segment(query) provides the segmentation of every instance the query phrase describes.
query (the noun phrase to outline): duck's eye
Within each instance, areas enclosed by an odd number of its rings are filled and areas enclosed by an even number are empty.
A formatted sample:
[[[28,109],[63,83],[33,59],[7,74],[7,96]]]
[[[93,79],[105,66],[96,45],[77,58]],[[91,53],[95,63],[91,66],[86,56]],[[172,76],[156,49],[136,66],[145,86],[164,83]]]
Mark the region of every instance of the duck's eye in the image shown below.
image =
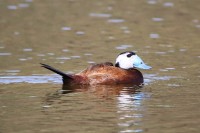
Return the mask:
[[[115,65],[115,67],[119,67],[119,63],[118,61]]]
[[[143,62],[140,63],[143,64]]]

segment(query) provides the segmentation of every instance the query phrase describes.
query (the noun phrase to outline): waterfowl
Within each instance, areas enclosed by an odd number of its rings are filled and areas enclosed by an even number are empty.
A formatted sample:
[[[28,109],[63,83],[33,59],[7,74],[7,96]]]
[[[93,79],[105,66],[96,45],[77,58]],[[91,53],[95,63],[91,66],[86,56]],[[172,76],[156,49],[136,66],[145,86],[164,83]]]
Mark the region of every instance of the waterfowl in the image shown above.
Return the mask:
[[[67,74],[48,65],[41,63],[41,66],[62,76],[63,80],[63,84],[68,85],[91,85],[102,84],[106,85],[119,84],[127,84],[140,85],[144,82],[142,73],[136,68],[145,69],[150,69],[151,67],[145,64],[139,56],[134,52],[130,51],[126,51],[126,52],[121,53],[117,56],[116,61],[114,66],[112,62],[108,62],[97,64],[92,65],[87,68],[79,73],[75,74]]]

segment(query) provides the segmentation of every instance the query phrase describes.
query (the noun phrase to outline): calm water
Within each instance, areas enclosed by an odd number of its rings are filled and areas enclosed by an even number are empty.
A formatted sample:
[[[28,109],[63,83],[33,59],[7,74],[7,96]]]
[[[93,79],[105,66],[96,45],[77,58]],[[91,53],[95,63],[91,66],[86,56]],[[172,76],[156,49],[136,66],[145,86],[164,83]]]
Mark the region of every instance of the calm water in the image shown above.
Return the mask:
[[[151,133],[160,132],[165,133],[174,132],[178,133],[199,132],[200,114],[200,89],[199,85],[200,71],[200,18],[199,14],[200,8],[200,1],[196,0],[167,1],[165,0],[135,0],[119,1],[115,0],[105,1],[58,0],[60,1],[50,0],[0,0],[0,114],[0,133],[7,133],[13,132],[22,133],[37,133],[94,132],[118,132],[123,133],[134,132],[146,132]],[[128,50],[135,51],[145,62],[154,68],[148,71],[142,71],[145,78],[145,84],[143,88],[139,88],[125,85],[121,86],[90,86],[78,87],[71,91],[62,91],[62,86],[61,77],[50,72],[40,67],[39,62],[48,64],[58,68],[68,73],[76,73],[82,70],[92,63],[96,63],[108,61],[114,62],[116,55],[119,53]]]

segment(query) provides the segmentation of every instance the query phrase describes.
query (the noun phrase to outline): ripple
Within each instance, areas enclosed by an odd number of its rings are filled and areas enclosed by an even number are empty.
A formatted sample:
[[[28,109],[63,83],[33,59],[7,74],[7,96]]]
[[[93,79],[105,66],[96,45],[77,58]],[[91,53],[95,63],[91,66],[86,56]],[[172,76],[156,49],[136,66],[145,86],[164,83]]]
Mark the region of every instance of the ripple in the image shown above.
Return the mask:
[[[26,61],[28,59],[24,58],[19,58],[18,60],[22,61]]]
[[[133,45],[122,44],[124,45],[117,46],[116,49],[125,49],[133,47],[131,46]]]
[[[15,5],[9,5],[8,4],[7,9],[11,10],[15,10],[19,8]]]
[[[84,35],[86,33],[82,31],[78,31],[77,30],[76,35]]]
[[[170,70],[175,70],[175,68],[171,68],[173,67],[169,68],[165,68],[165,69]]]
[[[181,85],[175,84],[167,84],[167,86],[174,87],[179,87]]]
[[[22,3],[18,4],[18,7],[21,8],[28,8],[29,6],[29,4],[25,3]]]
[[[136,133],[143,132],[145,131],[141,129],[129,130],[128,129],[126,130],[120,131],[120,133]]]
[[[45,56],[45,54],[37,54],[37,56],[41,57]]]
[[[165,21],[163,20],[165,19],[156,17],[151,19],[153,20],[152,21],[158,22]]]
[[[48,105],[45,105],[41,107],[45,108],[50,108],[52,106]]]
[[[34,50],[31,48],[24,48],[23,51],[26,52],[30,52]]]
[[[6,56],[13,55],[11,53],[0,53],[0,56]]]
[[[122,23],[126,21],[123,19],[109,19],[108,22],[111,23]]]
[[[153,33],[149,34],[149,37],[153,39],[154,39],[160,38],[160,35],[156,33]]]
[[[156,74],[144,74],[144,83],[146,84],[150,84],[150,83],[155,81],[158,80],[168,80],[174,78],[178,78],[174,76],[159,76]],[[164,70],[164,69],[163,68],[163,70]]]
[[[33,2],[33,0],[25,0],[25,2]]]
[[[20,83],[52,83],[62,83],[62,77],[56,74],[48,75],[35,74],[31,76],[1,76],[0,79],[0,84]],[[144,80],[145,84],[149,84],[157,80],[168,80],[172,78],[178,78],[174,76],[159,76],[156,74],[144,74]],[[120,98],[124,99],[123,102],[130,102],[125,100],[128,100],[126,99],[134,98],[135,100],[140,99],[142,99],[143,95],[134,95],[130,97],[131,96],[122,95],[122,97]],[[8,72],[10,71],[12,74],[12,72],[16,72],[16,73],[20,72],[20,70],[7,70]],[[94,63],[96,62],[90,61],[87,62],[90,63]],[[74,73],[72,72],[66,72],[69,73]],[[138,104],[136,103],[135,103],[136,105]]]
[[[70,50],[66,49],[61,50],[64,52],[68,52]]]
[[[163,6],[166,7],[173,7],[174,5],[174,3],[170,2],[167,2],[163,3]]]
[[[184,48],[178,50],[181,52],[184,52],[188,50],[186,49],[182,49]]]
[[[73,28],[69,27],[62,27],[61,30],[65,31],[69,31]]]
[[[71,58],[73,58],[78,59],[76,58],[81,58],[81,56],[71,56]]]
[[[148,4],[152,4],[152,5],[157,3],[157,0],[148,0],[147,2]]]
[[[55,83],[62,83],[62,79],[61,76],[53,75],[48,76],[46,75],[39,75],[35,76],[1,76],[0,79],[0,84],[4,84],[17,83],[24,83],[22,82],[27,83],[50,83],[48,82]]]
[[[157,54],[163,55],[167,53],[165,52],[154,52]]]
[[[92,56],[94,54],[90,53],[86,53],[83,55],[88,56]]]
[[[87,63],[92,64],[96,63],[93,61],[87,61]]]
[[[200,24],[194,26],[197,28],[200,28]]]
[[[13,73],[17,73],[21,71],[22,70],[7,70],[4,72]]]
[[[89,16],[94,17],[104,18],[108,18],[112,16],[111,14],[99,13],[90,13]]]
[[[46,53],[51,56],[56,55],[53,53]]]
[[[62,60],[68,60],[72,58],[67,57],[58,57],[55,59]]]
[[[14,35],[20,35],[20,32],[16,31],[15,30]]]

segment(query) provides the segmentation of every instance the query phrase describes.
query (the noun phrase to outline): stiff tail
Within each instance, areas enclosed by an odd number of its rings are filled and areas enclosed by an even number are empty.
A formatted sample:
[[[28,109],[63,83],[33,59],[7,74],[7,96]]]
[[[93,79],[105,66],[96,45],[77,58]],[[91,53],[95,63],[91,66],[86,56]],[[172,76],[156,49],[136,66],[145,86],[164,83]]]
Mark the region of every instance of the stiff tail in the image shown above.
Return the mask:
[[[73,77],[71,75],[67,74],[65,74],[65,73],[50,66],[42,63],[40,63],[41,65],[41,67],[43,67],[58,74],[62,76],[64,80],[65,79],[73,79]]]

